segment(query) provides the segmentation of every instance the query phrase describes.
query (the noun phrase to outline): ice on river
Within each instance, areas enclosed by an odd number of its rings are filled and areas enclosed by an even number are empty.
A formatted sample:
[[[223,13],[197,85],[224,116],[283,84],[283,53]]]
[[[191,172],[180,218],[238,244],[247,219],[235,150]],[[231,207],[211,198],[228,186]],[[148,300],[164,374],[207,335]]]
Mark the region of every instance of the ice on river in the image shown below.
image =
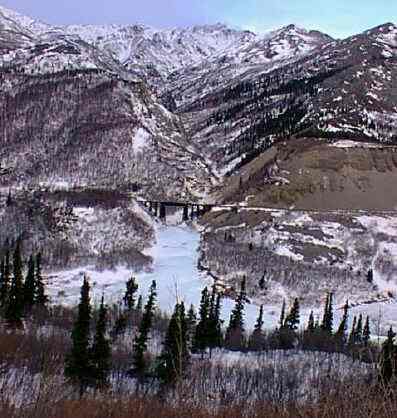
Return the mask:
[[[158,305],[161,310],[172,313],[177,297],[185,302],[186,306],[193,304],[198,309],[202,291],[205,286],[212,286],[213,279],[198,270],[198,251],[200,239],[200,233],[191,228],[186,226],[157,226],[157,244],[146,252],[154,258],[152,271],[134,274],[139,284],[139,291],[145,296],[153,279],[157,281]],[[80,289],[84,274],[89,276],[93,291],[92,296],[93,301],[97,303],[104,291],[107,303],[115,302],[119,300],[125,289],[125,283],[132,274],[126,267],[120,266],[113,270],[97,271],[91,266],[61,272],[54,277],[49,285],[52,301],[67,304],[74,304],[78,302]],[[247,305],[245,319],[247,327],[252,328],[258,315],[259,306]],[[222,316],[227,322],[234,305],[234,300],[224,299],[222,309]],[[277,320],[275,313],[269,312],[266,319],[269,326],[273,326]]]

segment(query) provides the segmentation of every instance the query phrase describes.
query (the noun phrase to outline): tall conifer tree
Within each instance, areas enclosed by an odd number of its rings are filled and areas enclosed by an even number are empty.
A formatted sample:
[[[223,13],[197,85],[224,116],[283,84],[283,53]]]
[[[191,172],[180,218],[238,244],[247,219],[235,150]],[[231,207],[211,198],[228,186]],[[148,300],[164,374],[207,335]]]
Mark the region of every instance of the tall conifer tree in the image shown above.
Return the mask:
[[[163,351],[160,357],[160,364],[158,371],[160,377],[164,383],[173,383],[183,377],[189,361],[189,351],[187,345],[187,324],[184,305],[182,303],[176,305],[168,327],[167,333],[165,338]]]
[[[300,314],[299,299],[295,298],[292,306],[288,315],[287,316],[285,320],[285,326],[291,330],[295,331],[299,328],[298,327],[300,320]]]
[[[347,339],[348,316],[349,307],[349,303],[347,300],[343,308],[343,316],[340,323],[337,331],[335,335],[337,345],[341,348],[342,348],[346,345]]]
[[[65,363],[65,376],[69,378],[72,382],[78,385],[80,396],[84,396],[83,395],[91,381],[91,376],[92,370],[90,360],[90,352],[89,348],[90,342],[90,326],[91,314],[90,291],[90,286],[87,277],[85,277],[81,288],[80,301],[78,307],[78,311],[77,318],[74,324],[71,337],[72,339],[72,347],[70,353],[67,355]]]
[[[143,377],[148,365],[146,364],[145,355],[147,348],[147,344],[149,337],[149,333],[152,327],[155,310],[157,293],[156,290],[156,283],[157,282],[153,281],[150,288],[149,295],[147,302],[145,305],[143,314],[138,334],[135,339],[133,347],[133,364],[134,370],[138,375],[139,377]]]
[[[349,333],[348,344],[350,346],[352,346],[356,344],[356,335],[357,317],[355,316],[354,315],[353,322],[350,334]]]
[[[45,291],[45,287],[43,278],[42,273],[42,266],[41,268],[42,261],[42,257],[40,252],[36,256],[36,268],[35,279],[36,289],[35,302],[36,306],[43,308],[45,308],[48,302],[48,297]]]
[[[360,314],[357,323],[355,331],[354,340],[355,344],[361,344],[363,339],[363,321],[362,314]]]
[[[225,339],[227,344],[232,348],[241,348],[244,344],[245,339],[244,318],[244,310],[246,299],[246,279],[244,278],[241,284],[241,288],[238,296],[236,302],[235,306],[232,312],[231,312],[229,324],[227,329]]]
[[[370,340],[371,336],[370,327],[369,316],[367,316],[363,331],[363,336],[362,340],[365,347],[368,347]]]
[[[196,327],[197,319],[195,309],[193,305],[192,303],[188,311],[187,318],[188,335],[189,347],[191,348],[193,347],[195,331],[196,331]]]
[[[202,290],[199,314],[199,319],[196,328],[195,336],[194,341],[194,349],[202,352],[208,347],[209,343],[209,328],[210,302],[210,298],[207,286]]]
[[[108,378],[110,370],[111,352],[110,340],[106,337],[107,321],[107,308],[104,303],[104,297],[102,296],[96,328],[92,347],[90,351],[90,358],[92,370],[92,383],[94,387],[102,389],[108,386]]]
[[[216,287],[214,284],[212,291],[210,306],[210,311],[208,319],[208,330],[209,332],[208,339],[209,346],[211,350],[216,347],[220,347],[222,342],[221,320],[220,315],[221,317],[221,295],[216,291]]]
[[[249,347],[253,350],[259,350],[263,349],[264,341],[263,324],[264,326],[263,313],[263,305],[261,305],[260,308],[258,317],[252,334],[249,343]]]
[[[128,311],[132,311],[135,307],[136,299],[136,293],[138,289],[138,285],[134,277],[132,277],[127,281],[126,286],[126,291],[123,299],[124,303],[125,306]]]
[[[328,334],[330,335],[332,334],[333,326],[333,295],[332,293],[328,293],[327,295],[322,324],[321,326],[324,331]]]
[[[381,381],[385,386],[396,380],[397,374],[397,348],[395,345],[394,339],[396,335],[394,332],[392,327],[389,328],[387,339],[382,346],[382,350],[380,358],[379,377]]]
[[[310,312],[308,323],[307,330],[309,333],[313,333],[315,329],[315,326],[314,315],[313,311]]]

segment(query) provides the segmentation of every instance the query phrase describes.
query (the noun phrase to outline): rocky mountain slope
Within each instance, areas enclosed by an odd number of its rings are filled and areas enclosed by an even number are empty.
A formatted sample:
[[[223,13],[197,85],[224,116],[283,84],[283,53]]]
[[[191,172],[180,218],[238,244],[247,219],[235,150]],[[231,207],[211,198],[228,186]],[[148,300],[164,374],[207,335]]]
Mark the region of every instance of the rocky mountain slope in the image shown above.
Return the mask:
[[[277,141],[304,134],[316,137],[336,137],[371,140],[392,143],[396,141],[397,128],[396,121],[396,55],[397,29],[395,25],[388,24],[343,41],[323,42],[313,49],[304,48],[301,55],[288,55],[279,60],[275,57],[267,65],[249,66],[238,66],[237,70],[227,64],[211,71],[190,68],[175,77],[175,84],[168,89],[178,100],[176,110],[183,118],[194,141],[200,143],[205,150],[213,165],[222,174],[232,171],[254,158]]]
[[[184,133],[184,129],[178,118],[165,109],[143,82],[132,75],[109,54],[87,43],[78,37],[53,31],[41,32],[37,35],[30,31],[29,44],[7,43],[7,39],[15,34],[1,32],[0,36],[9,47],[0,57],[0,88],[3,99],[0,104],[0,127],[1,137],[0,164],[2,175],[0,181],[5,186],[66,183],[71,187],[86,186],[140,188],[151,194],[163,196],[188,193],[188,182],[197,177],[204,185],[206,180],[200,158]],[[19,34],[24,32],[16,21],[14,27]]]

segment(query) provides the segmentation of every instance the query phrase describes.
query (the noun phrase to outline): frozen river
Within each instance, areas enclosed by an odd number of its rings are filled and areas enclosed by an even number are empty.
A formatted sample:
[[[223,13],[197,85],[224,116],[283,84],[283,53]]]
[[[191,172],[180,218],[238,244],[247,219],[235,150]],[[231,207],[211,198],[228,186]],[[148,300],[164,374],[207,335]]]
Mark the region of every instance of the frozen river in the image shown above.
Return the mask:
[[[152,256],[154,261],[151,272],[134,274],[139,284],[139,292],[145,296],[153,279],[157,281],[158,305],[161,310],[171,312],[178,298],[184,300],[186,306],[193,304],[198,309],[202,290],[206,286],[212,286],[213,279],[198,270],[198,251],[200,239],[200,234],[195,230],[186,226],[167,226],[161,225],[156,228],[157,244],[146,253]],[[93,300],[98,303],[103,291],[106,298],[107,304],[119,300],[125,289],[125,283],[132,275],[131,271],[123,267],[119,267],[114,270],[96,271],[94,267],[88,267],[62,272],[50,285],[50,293],[53,300],[67,304],[77,303],[83,276],[86,274],[90,277],[93,290]],[[257,317],[259,308],[253,305],[246,305],[246,323],[248,327],[252,327]],[[231,310],[234,306],[234,301],[227,299],[223,299],[222,316],[227,322]],[[277,319],[268,317],[269,322],[274,323]]]

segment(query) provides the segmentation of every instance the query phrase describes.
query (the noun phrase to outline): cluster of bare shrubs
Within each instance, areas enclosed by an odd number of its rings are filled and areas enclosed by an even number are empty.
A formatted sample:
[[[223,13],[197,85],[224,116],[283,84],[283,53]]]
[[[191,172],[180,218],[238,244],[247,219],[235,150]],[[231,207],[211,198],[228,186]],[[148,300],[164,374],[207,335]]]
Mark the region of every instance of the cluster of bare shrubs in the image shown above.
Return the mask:
[[[9,404],[0,403],[0,411],[2,418],[41,418],[45,417],[58,418],[103,418],[107,417],[118,418],[184,418],[188,417],[195,418],[295,418],[299,417],[322,418],[353,418],[366,417],[389,418],[395,417],[397,413],[397,403],[394,397],[396,393],[386,395],[381,389],[376,390],[362,386],[355,387],[345,387],[333,395],[326,394],[317,402],[309,404],[292,403],[285,405],[281,405],[259,402],[248,404],[244,403],[216,408],[210,408],[203,406],[194,406],[186,402],[179,402],[172,404],[166,404],[161,399],[155,398],[138,396],[120,397],[107,396],[87,398],[79,400],[72,400],[64,399],[54,402],[49,399],[36,399],[32,404],[17,408]]]
[[[190,366],[183,378],[168,387],[162,387],[155,378],[150,377],[139,383],[128,374],[132,363],[132,346],[137,329],[142,319],[141,307],[128,313],[126,329],[121,333],[113,332],[120,314],[120,306],[114,305],[109,311],[109,333],[112,338],[112,365],[109,387],[104,391],[89,390],[80,400],[75,388],[64,377],[65,356],[69,352],[71,343],[70,336],[76,313],[74,309],[61,307],[52,307],[44,311],[34,312],[25,321],[24,330],[11,330],[0,326],[0,416],[5,418],[80,417],[188,417],[290,417],[307,416],[340,417],[370,416],[389,417],[396,407],[390,388],[386,394],[379,382],[375,366],[356,361],[342,353],[315,351],[305,351],[301,349],[279,350],[265,343],[260,351],[233,352],[214,350],[210,358],[205,355],[193,355]],[[170,319],[157,310],[147,356],[154,357],[159,351]],[[99,313],[94,309],[94,319]],[[357,415],[351,415],[353,411],[357,411]]]

